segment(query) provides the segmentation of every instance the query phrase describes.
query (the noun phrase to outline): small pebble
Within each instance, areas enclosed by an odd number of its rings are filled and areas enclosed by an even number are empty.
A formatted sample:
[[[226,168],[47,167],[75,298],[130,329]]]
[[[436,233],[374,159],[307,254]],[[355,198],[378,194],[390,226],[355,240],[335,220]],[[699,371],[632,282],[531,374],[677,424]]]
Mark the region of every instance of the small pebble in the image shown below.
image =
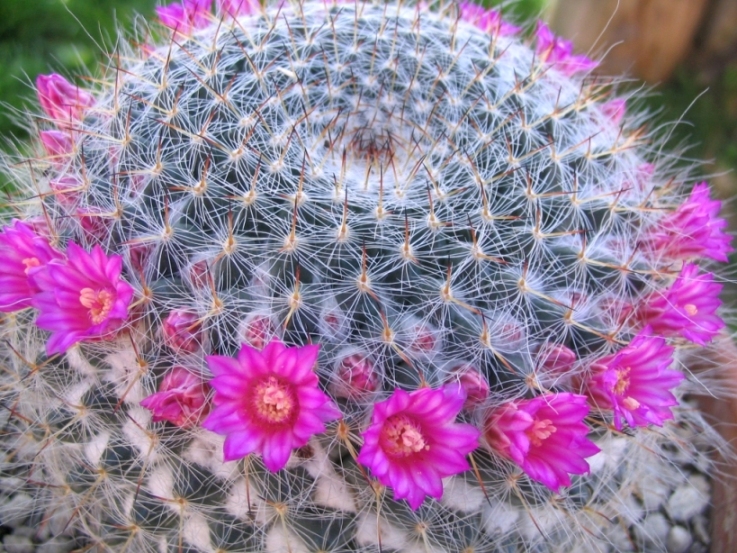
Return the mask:
[[[673,526],[668,534],[666,541],[666,545],[668,553],[686,553],[689,549],[693,542],[693,539],[689,531],[685,528],[681,526]]]
[[[671,488],[655,478],[643,480],[639,485],[639,491],[644,506],[647,511],[655,511],[659,509],[668,498]]]
[[[670,529],[670,525],[665,516],[659,513],[654,513],[647,516],[635,529],[636,534],[643,542],[657,546],[662,546],[665,542],[667,536]]]
[[[74,543],[71,539],[65,538],[57,538],[52,541],[47,542],[37,547],[36,553],[67,553],[73,549]]]
[[[23,536],[19,536],[12,534],[8,534],[3,539],[3,543],[6,553],[34,553],[35,547],[30,538]]]
[[[2,514],[0,518],[0,524],[13,528],[17,528],[23,525],[32,512],[34,500],[27,494],[18,493],[11,498],[8,502],[3,505]]]
[[[710,501],[709,486],[705,478],[696,474],[690,478],[688,483],[678,487],[673,493],[669,499],[666,506],[668,512],[673,519],[677,521],[685,522],[696,516],[706,508]]]

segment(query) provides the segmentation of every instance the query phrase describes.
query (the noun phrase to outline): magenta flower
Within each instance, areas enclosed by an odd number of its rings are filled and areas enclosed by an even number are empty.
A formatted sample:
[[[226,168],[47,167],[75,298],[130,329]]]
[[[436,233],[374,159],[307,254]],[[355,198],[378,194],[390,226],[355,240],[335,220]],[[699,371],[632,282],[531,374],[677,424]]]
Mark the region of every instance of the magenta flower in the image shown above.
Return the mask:
[[[598,66],[598,62],[594,61],[583,55],[573,55],[573,46],[572,42],[556,37],[545,23],[539,20],[535,34],[536,38],[536,53],[544,63],[553,65],[560,71],[566,75],[570,76],[576,73],[589,71]]]
[[[358,462],[369,468],[380,483],[393,489],[395,500],[406,499],[413,510],[418,509],[427,495],[440,500],[443,491],[442,478],[460,473],[470,469],[466,456],[478,447],[479,432],[474,426],[454,422],[465,401],[465,395],[461,387],[456,385],[447,385],[439,389],[424,388],[410,392],[398,389],[386,400],[375,404],[370,425],[363,433],[364,443],[357,458]]]
[[[224,459],[228,461],[242,458],[252,453],[260,453],[267,469],[275,473],[285,466],[292,451],[306,445],[311,436],[325,431],[325,423],[340,418],[341,413],[326,394],[320,390],[318,379],[313,369],[319,353],[319,346],[287,347],[278,341],[272,341],[261,351],[244,344],[237,357],[207,356],[208,365],[215,376],[209,383],[216,391],[214,399],[215,408],[203,424],[204,428],[225,436]]]
[[[329,389],[332,394],[336,397],[354,400],[364,398],[368,395],[376,391],[379,387],[379,376],[374,365],[370,359],[361,353],[352,353],[341,359],[333,376]]]
[[[486,440],[491,449],[515,462],[530,478],[543,484],[555,492],[571,484],[570,474],[585,474],[589,472],[589,466],[585,459],[598,452],[599,448],[586,437],[590,429],[583,420],[589,411],[585,396],[567,393],[541,395],[533,399],[512,401],[492,410],[488,415],[485,433]]]
[[[73,151],[74,145],[71,136],[67,133],[55,130],[51,130],[49,131],[42,131],[40,134],[40,139],[48,155],[54,157],[61,157],[69,155]]]
[[[201,322],[197,314],[185,309],[174,309],[163,322],[162,327],[165,342],[170,348],[190,353],[195,353],[201,348],[202,340],[202,335]]]
[[[260,12],[261,6],[258,0],[216,0],[218,11],[217,13],[226,14],[232,17],[237,17],[243,15],[249,15]]]
[[[520,30],[520,28],[504,21],[499,11],[491,9],[487,9],[482,6],[470,1],[463,1],[459,3],[460,19],[473,25],[485,32],[491,34],[497,34],[501,36],[507,36],[517,34]]]
[[[48,75],[39,75],[36,80],[36,85],[39,102],[43,110],[51,119],[61,122],[71,122],[81,120],[85,111],[96,103],[94,96],[85,90],[72,84],[60,75],[55,73]]]
[[[710,199],[708,183],[703,182],[694,187],[689,198],[674,211],[663,218],[649,238],[654,251],[668,258],[681,260],[706,257],[723,262],[727,261],[727,254],[734,251],[730,244],[732,237],[724,232],[728,222],[718,216],[721,206],[720,201]]]
[[[167,421],[177,426],[185,428],[196,425],[202,417],[206,415],[209,410],[207,399],[209,387],[202,379],[183,367],[175,365],[164,377],[157,392],[143,399],[139,405],[153,411],[153,422]]]
[[[108,257],[98,245],[89,253],[73,242],[67,247],[67,262],[53,261],[37,276],[37,282],[42,291],[33,298],[33,304],[40,312],[36,322],[36,326],[52,332],[46,348],[48,354],[62,353],[78,342],[109,337],[122,327],[128,317],[128,310],[133,294],[133,288],[121,278],[122,258],[115,255]]]
[[[654,425],[661,426],[665,420],[674,418],[669,407],[679,404],[677,400],[670,390],[676,387],[684,377],[679,371],[668,369],[672,363],[673,347],[668,346],[664,338],[652,335],[650,328],[645,328],[625,347],[616,353],[597,360],[592,364],[590,376],[584,381],[584,387],[593,405],[601,409],[613,410],[615,427],[621,431],[623,418],[632,427]]]
[[[161,23],[166,26],[183,34],[188,34],[193,30],[203,28],[208,26],[212,0],[184,0],[180,3],[172,3],[166,6],[160,6],[155,9]]]
[[[34,230],[27,224],[15,219],[11,224],[0,231],[0,283],[0,312],[13,312],[32,306],[32,299],[40,290],[35,278],[36,274],[51,261],[57,259],[62,259],[62,254],[53,249],[46,238],[38,236]]]
[[[650,326],[654,335],[671,336],[681,336],[699,345],[704,345],[716,336],[725,325],[722,319],[716,312],[721,304],[719,297],[722,285],[714,282],[714,276],[710,273],[699,274],[699,267],[694,264],[686,264],[677,278],[669,289],[652,294],[642,302],[637,313],[638,318],[646,325]]]

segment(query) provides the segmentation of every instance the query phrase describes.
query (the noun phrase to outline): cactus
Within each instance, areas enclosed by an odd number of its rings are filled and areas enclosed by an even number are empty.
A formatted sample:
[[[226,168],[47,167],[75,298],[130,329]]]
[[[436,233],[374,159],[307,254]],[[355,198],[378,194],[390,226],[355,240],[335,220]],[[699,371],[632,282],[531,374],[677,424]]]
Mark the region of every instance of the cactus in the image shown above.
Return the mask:
[[[158,9],[161,23],[146,28],[145,42],[119,50],[88,92],[55,75],[40,79],[39,157],[4,163],[18,189],[0,239],[4,339],[3,404],[7,411],[3,486],[29,501],[9,502],[4,515],[34,521],[39,540],[71,532],[95,551],[409,551],[498,552],[666,550],[639,522],[661,508],[648,490],[682,483],[684,465],[710,466],[704,452],[721,445],[718,436],[682,398],[690,389],[686,353],[709,343],[721,330],[717,277],[701,268],[710,260],[724,261],[731,248],[706,185],[694,183],[616,94],[616,83],[589,76],[596,62],[576,54],[542,24],[528,37],[494,11],[468,5],[300,1],[262,7],[253,2],[186,0]]]

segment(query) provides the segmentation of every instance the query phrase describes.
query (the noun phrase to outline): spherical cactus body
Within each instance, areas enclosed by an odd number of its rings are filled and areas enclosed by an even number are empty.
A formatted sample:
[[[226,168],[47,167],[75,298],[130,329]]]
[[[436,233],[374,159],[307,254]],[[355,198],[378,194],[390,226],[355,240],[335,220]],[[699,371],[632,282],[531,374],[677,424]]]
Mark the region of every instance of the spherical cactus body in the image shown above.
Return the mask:
[[[615,94],[617,84],[590,75],[596,64],[540,24],[529,34],[479,6],[313,1],[260,5],[253,2],[186,0],[160,8],[144,43],[113,55],[108,72],[86,91],[55,75],[39,78],[39,157],[5,163],[18,189],[0,237],[4,356],[3,401],[9,413],[5,464],[14,496],[29,499],[31,509],[6,508],[8,515],[36,521],[39,540],[67,533],[97,551],[483,552],[663,550],[666,541],[641,522],[662,508],[650,498],[653,481],[669,489],[683,483],[683,465],[705,464],[704,451],[720,443],[698,412],[681,406],[691,378],[685,354],[707,345],[722,331],[718,279],[705,265],[726,259],[731,243],[706,184],[698,184],[661,152],[661,143]]]

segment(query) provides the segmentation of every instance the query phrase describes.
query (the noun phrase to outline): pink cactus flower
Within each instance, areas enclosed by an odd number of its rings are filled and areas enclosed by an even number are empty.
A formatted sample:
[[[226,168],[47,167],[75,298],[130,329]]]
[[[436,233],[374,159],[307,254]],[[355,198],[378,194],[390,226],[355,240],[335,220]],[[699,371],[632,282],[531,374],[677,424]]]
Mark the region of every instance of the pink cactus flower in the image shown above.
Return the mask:
[[[684,260],[705,257],[724,262],[728,261],[727,254],[734,251],[730,244],[732,237],[724,232],[728,222],[718,216],[721,206],[720,201],[710,199],[709,185],[704,181],[694,187],[689,198],[674,211],[661,220],[649,238],[653,251],[667,259]]]
[[[464,405],[465,410],[473,410],[485,403],[489,396],[490,391],[488,381],[476,365],[466,363],[462,363],[452,368],[446,383],[457,382],[466,394],[466,399]]]
[[[194,353],[200,350],[202,346],[202,331],[200,319],[196,313],[183,309],[175,309],[169,313],[162,325],[162,329],[165,343],[172,349],[190,353]]]
[[[72,84],[59,74],[54,73],[49,75],[39,75],[36,80],[36,87],[40,105],[46,114],[52,119],[60,123],[65,122],[69,123],[81,120],[85,111],[95,104],[95,97],[85,90]]]
[[[626,112],[627,101],[622,98],[616,98],[601,105],[601,108],[604,113],[610,120],[613,124],[618,126],[621,122]]]
[[[492,450],[516,463],[531,479],[543,484],[555,492],[571,484],[570,474],[585,474],[589,472],[589,466],[585,459],[598,452],[599,448],[587,438],[589,428],[583,420],[589,412],[586,396],[567,393],[541,395],[533,399],[512,401],[495,408],[488,414],[485,433],[486,442]]]
[[[719,297],[722,285],[714,282],[714,275],[710,273],[699,274],[699,267],[694,264],[686,264],[673,284],[666,290],[653,293],[639,305],[637,316],[643,324],[649,325],[655,335],[670,336],[680,336],[697,344],[704,345],[715,337],[725,325],[720,316],[716,313],[721,304]]]
[[[517,34],[522,29],[514,25],[508,23],[504,21],[499,11],[492,9],[487,9],[473,2],[463,1],[459,3],[460,19],[475,26],[486,33],[495,34],[502,36],[508,36]]]
[[[413,511],[420,507],[426,495],[439,500],[443,493],[442,478],[464,472],[470,468],[466,456],[478,447],[479,430],[468,424],[455,423],[456,418],[465,401],[465,394],[459,385],[447,385],[439,389],[424,388],[410,392],[398,389],[386,400],[375,404],[370,425],[363,433],[364,443],[357,458],[358,462],[369,468],[380,483],[393,489],[395,500],[406,499]]]
[[[662,426],[663,422],[673,418],[670,407],[679,403],[670,390],[676,387],[684,377],[679,371],[668,369],[672,363],[674,347],[668,346],[664,338],[652,335],[651,329],[645,328],[625,347],[616,353],[597,360],[592,364],[590,376],[584,380],[584,388],[593,406],[613,411],[615,427],[621,431],[623,419],[630,427],[654,425]]]
[[[195,426],[208,412],[210,408],[206,398],[210,387],[202,379],[185,368],[180,366],[174,366],[164,377],[159,387],[159,391],[143,399],[139,405],[153,411],[153,422],[167,421],[177,426],[185,428]]]
[[[556,37],[545,23],[539,20],[535,34],[536,38],[536,53],[543,62],[553,65],[564,74],[569,76],[581,72],[587,72],[598,66],[598,62],[594,61],[583,55],[573,55],[573,46],[572,42]]]
[[[368,357],[360,353],[352,353],[342,358],[339,362],[329,387],[330,392],[336,397],[355,400],[364,398],[379,389],[379,376],[373,363]]]
[[[160,6],[155,9],[161,23],[166,26],[180,33],[185,35],[190,33],[194,30],[206,27],[209,23],[212,0],[184,0],[180,3],[172,3],[166,6]]]
[[[78,342],[111,337],[127,320],[129,307],[134,291],[130,285],[121,279],[122,258],[115,255],[108,257],[98,245],[89,253],[73,242],[67,247],[67,262],[54,260],[36,277],[41,291],[33,298],[33,304],[40,312],[36,322],[37,326],[52,333],[46,347],[48,354],[62,353]]]
[[[207,356],[208,365],[215,376],[209,383],[216,391],[214,399],[215,408],[204,422],[203,427],[226,437],[224,445],[224,460],[229,461],[239,459],[253,453],[259,453],[267,469],[275,473],[285,466],[292,451],[306,445],[311,436],[325,431],[325,423],[340,418],[341,413],[326,394],[320,390],[317,376],[313,370],[319,353],[319,346],[288,347],[278,341],[272,341],[261,351],[244,344],[237,357]]]
[[[62,254],[52,248],[47,239],[37,235],[33,228],[24,222],[15,220],[0,231],[0,283],[0,312],[13,312],[32,306],[32,298],[41,290],[35,280],[35,275],[53,260],[63,258]]]
[[[70,154],[74,148],[74,144],[70,135],[64,132],[55,130],[50,130],[40,132],[40,139],[43,146],[49,156],[62,158]]]
[[[232,17],[236,17],[246,15],[250,15],[260,12],[261,6],[258,0],[217,0],[216,3],[219,14],[226,14]]]

